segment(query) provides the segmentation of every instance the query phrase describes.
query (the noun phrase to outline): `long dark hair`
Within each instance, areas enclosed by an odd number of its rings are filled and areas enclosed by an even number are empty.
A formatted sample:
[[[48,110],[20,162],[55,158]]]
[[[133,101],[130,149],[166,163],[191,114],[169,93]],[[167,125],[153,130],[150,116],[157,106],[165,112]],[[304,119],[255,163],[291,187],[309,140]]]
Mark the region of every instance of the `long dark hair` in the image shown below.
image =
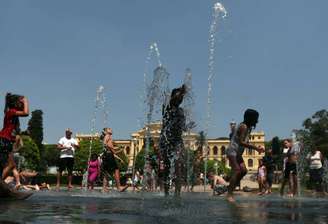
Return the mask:
[[[259,114],[256,110],[252,109],[247,109],[244,114],[244,123],[251,129],[255,128],[258,121],[259,115]]]
[[[23,96],[15,94],[7,93],[5,99],[5,106],[4,111],[6,114],[7,110],[12,109],[23,109],[22,106],[23,108],[22,102],[21,104],[20,100]]]

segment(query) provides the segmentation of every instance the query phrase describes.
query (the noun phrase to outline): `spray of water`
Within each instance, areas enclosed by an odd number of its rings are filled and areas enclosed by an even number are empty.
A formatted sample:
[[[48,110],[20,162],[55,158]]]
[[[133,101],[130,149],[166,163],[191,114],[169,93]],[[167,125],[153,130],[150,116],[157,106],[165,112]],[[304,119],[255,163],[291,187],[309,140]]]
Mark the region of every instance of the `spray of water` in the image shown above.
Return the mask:
[[[100,110],[101,111],[102,109],[103,117],[103,127],[106,127],[108,123],[108,111],[106,107],[106,102],[105,89],[102,85],[100,86],[99,86],[96,92],[95,104],[93,114],[91,121],[91,136],[89,144],[89,152],[88,161],[90,160],[92,152],[93,142],[94,138],[96,134],[96,126],[97,116]],[[87,187],[88,170],[83,176],[83,181],[82,179],[83,186]]]
[[[193,118],[193,108],[195,103],[192,82],[192,74],[190,69],[186,69],[184,81],[184,84],[186,88],[187,92],[184,97],[183,106],[184,113],[186,122],[188,124],[192,124],[194,123]],[[193,164],[191,160],[190,149],[191,151],[191,139],[186,138],[187,137],[189,137],[192,130],[193,126],[187,124],[185,134],[185,138],[186,142],[185,147],[187,155],[187,160],[186,164],[187,172],[187,185],[188,191],[189,191],[191,183],[191,179],[193,170]]]
[[[302,138],[301,140],[298,136],[297,130],[293,130],[291,137],[293,141],[292,152],[298,154],[298,158],[296,163],[297,173],[297,187],[298,185],[297,192],[298,196],[301,197],[301,190],[302,180],[304,180],[306,172],[306,167],[308,166],[307,157],[307,156],[310,151],[309,145],[304,142]]]
[[[209,71],[208,82],[208,87],[207,108],[207,117],[206,119],[205,132],[207,136],[211,120],[211,116],[212,94],[212,86],[214,75],[214,61],[215,50],[216,36],[218,29],[218,23],[220,18],[224,19],[227,15],[227,11],[221,3],[217,2],[216,4],[215,2],[213,9],[214,9],[212,22],[210,26],[208,43],[209,41],[209,62],[208,67]],[[204,189],[205,191],[206,180],[208,153],[208,151],[207,153],[208,147],[204,147],[205,150],[204,154],[206,155],[205,158],[205,166],[204,185]]]
[[[154,70],[153,75],[153,79],[151,83],[147,86],[146,97],[146,103],[145,101],[146,109],[146,126],[145,124],[146,132],[146,139],[145,156],[144,179],[144,189],[146,189],[147,177],[150,177],[151,175],[149,172],[147,161],[149,158],[151,135],[150,125],[153,119],[153,115],[156,114],[161,113],[163,108],[162,107],[167,105],[169,101],[169,74],[163,66],[159,66]]]

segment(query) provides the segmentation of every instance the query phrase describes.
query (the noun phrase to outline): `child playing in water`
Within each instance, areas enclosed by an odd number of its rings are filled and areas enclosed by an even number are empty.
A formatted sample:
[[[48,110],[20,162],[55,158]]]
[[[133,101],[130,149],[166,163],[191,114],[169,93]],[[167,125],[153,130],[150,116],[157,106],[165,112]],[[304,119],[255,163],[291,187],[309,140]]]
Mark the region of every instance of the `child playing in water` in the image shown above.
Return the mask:
[[[265,150],[261,147],[258,147],[254,145],[249,144],[249,136],[253,128],[255,128],[258,121],[259,115],[257,111],[251,109],[247,109],[244,114],[244,121],[235,129],[231,139],[230,144],[227,151],[227,155],[232,169],[232,176],[230,180],[230,184],[228,188],[228,192],[227,199],[230,202],[234,202],[233,193],[237,184],[246,175],[247,171],[242,155],[245,149],[246,148],[255,150],[259,152],[263,152]]]
[[[97,179],[98,176],[100,172],[100,166],[98,158],[98,155],[95,153],[93,153],[89,162],[88,163],[88,188],[89,190],[93,190],[94,188],[94,184]]]
[[[29,115],[29,105],[26,97],[7,93],[6,96],[5,103],[3,128],[0,132],[0,179],[1,177],[0,186],[0,191],[3,192],[2,196],[7,196],[14,197],[19,199],[23,199],[30,196],[32,194],[21,193],[23,192],[17,192],[9,189],[8,185],[3,181],[9,174],[15,166],[13,155],[13,146],[16,140],[16,136],[19,132],[20,128],[19,121],[19,117],[25,117]]]
[[[287,196],[289,197],[293,197],[296,195],[298,186],[297,182],[297,167],[296,162],[300,153],[297,150],[293,149],[293,141],[290,139],[285,139],[283,143],[285,148],[288,148],[287,156],[287,160],[285,164],[284,175],[284,176],[280,191],[280,195],[283,196],[284,192],[284,188],[287,182],[288,182],[289,186],[289,191]]]

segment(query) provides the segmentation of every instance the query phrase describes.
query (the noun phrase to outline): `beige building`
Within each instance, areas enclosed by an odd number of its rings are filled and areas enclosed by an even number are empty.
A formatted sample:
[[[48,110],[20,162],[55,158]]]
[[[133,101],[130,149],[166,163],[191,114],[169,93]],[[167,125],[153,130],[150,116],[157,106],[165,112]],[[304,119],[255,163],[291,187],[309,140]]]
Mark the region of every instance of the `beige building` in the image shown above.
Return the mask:
[[[114,140],[114,144],[119,147],[123,147],[125,152],[129,159],[129,167],[133,167],[133,161],[135,157],[145,144],[146,128],[142,128],[144,129],[139,130],[131,135],[131,139],[125,140]],[[216,139],[208,139],[208,156],[209,160],[215,160],[222,161],[229,167],[228,161],[226,157],[226,150],[230,142],[228,138],[220,138]],[[256,171],[258,166],[258,161],[264,156],[253,150],[246,149],[243,156],[244,160],[249,171]],[[161,126],[161,122],[153,122],[149,127],[152,140],[155,146],[157,146],[159,141]],[[251,132],[250,143],[255,145],[265,147],[265,136],[264,132]],[[193,150],[197,150],[197,140],[198,134],[194,133],[186,133],[184,136],[185,145]],[[92,136],[89,134],[77,134],[76,138],[80,140],[85,139],[90,139],[90,137],[99,138],[99,134],[98,133]]]

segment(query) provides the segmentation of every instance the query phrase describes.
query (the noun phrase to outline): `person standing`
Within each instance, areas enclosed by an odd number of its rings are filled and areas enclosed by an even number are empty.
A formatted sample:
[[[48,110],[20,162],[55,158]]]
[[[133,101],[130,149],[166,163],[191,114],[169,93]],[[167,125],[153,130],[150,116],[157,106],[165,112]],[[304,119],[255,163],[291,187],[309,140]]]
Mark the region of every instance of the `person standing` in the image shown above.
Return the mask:
[[[266,152],[266,153],[262,160],[264,165],[266,168],[267,175],[266,176],[266,189],[265,194],[271,194],[272,192],[272,187],[274,175],[275,166],[275,162],[273,158],[273,153],[272,149],[268,149]]]
[[[104,128],[103,131],[101,138],[103,140],[104,150],[104,151],[101,156],[101,172],[103,179],[103,192],[108,192],[108,184],[109,178],[114,172],[114,177],[116,184],[116,186],[119,192],[124,192],[128,187],[128,185],[122,186],[121,187],[120,178],[120,171],[118,165],[116,161],[116,158],[122,160],[116,155],[119,153],[124,149],[118,150],[114,146],[112,136],[113,133],[111,128]]]
[[[175,196],[180,196],[181,190],[181,182],[183,177],[184,163],[183,164],[184,156],[184,145],[182,137],[183,131],[187,130],[186,120],[183,108],[180,106],[183,101],[185,95],[187,90],[185,84],[180,87],[172,90],[169,104],[163,108],[162,126],[159,143],[161,154],[161,158],[163,158],[164,166],[163,180],[164,182],[164,190],[165,196],[168,196],[170,187],[171,181],[174,182],[175,188]]]
[[[312,187],[317,192],[323,192],[323,188],[322,184],[323,178],[323,156],[321,152],[317,148],[313,147],[311,151],[307,156],[307,159],[309,163],[309,167],[310,183]]]
[[[297,177],[297,167],[296,163],[299,156],[299,151],[293,149],[293,141],[290,139],[285,139],[283,142],[284,146],[287,150],[288,147],[287,155],[287,159],[285,163],[284,175],[280,191],[280,195],[283,196],[284,192],[284,188],[287,182],[288,182],[289,186],[289,191],[287,196],[289,197],[293,197],[296,195],[297,191],[298,184]]]
[[[98,155],[96,153],[92,153],[90,160],[88,163],[88,188],[89,190],[93,190],[94,188],[94,183],[95,183],[97,179],[99,174],[100,174],[100,166],[98,158]]]
[[[247,173],[246,165],[243,159],[242,155],[245,149],[246,148],[255,150],[259,152],[263,152],[264,148],[253,145],[249,143],[249,137],[252,131],[256,126],[258,122],[259,114],[256,110],[251,109],[247,109],[244,114],[244,121],[238,125],[234,132],[227,150],[227,156],[229,160],[230,165],[232,169],[232,175],[228,189],[227,199],[230,203],[235,201],[233,197],[233,192],[236,186]]]
[[[56,189],[59,190],[60,188],[60,181],[62,174],[63,171],[67,170],[68,174],[68,189],[72,189],[73,188],[72,181],[72,175],[74,164],[74,160],[75,150],[79,147],[79,143],[76,139],[72,137],[72,130],[68,128],[68,129],[65,130],[65,136],[60,139],[58,143],[57,147],[60,151],[60,156],[58,169],[57,180],[57,184]]]

